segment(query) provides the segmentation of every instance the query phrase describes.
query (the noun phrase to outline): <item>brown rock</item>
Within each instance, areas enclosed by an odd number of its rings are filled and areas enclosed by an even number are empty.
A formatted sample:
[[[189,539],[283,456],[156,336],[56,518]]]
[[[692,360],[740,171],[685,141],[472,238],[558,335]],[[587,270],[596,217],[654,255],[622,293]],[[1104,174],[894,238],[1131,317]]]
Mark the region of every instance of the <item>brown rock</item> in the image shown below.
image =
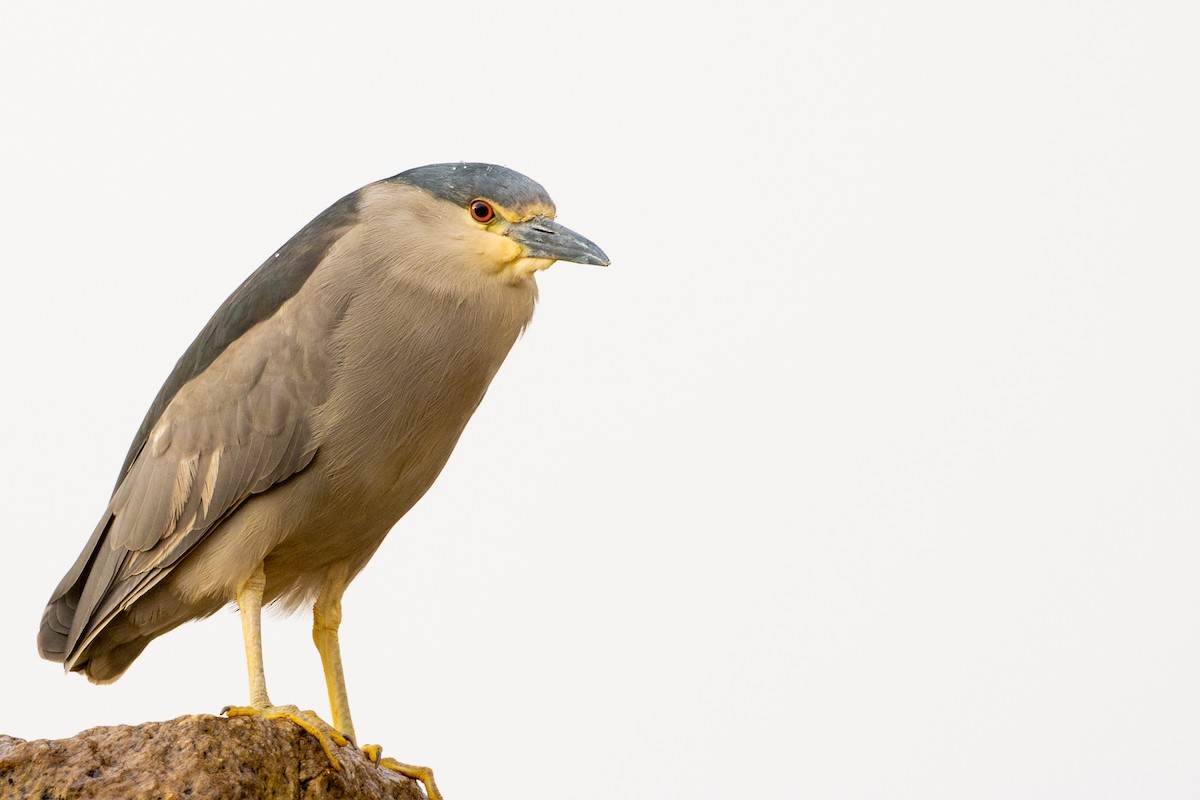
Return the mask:
[[[206,798],[269,800],[332,800],[336,798],[397,798],[423,800],[424,794],[417,782],[371,763],[362,752],[352,747],[335,748],[342,770],[335,771],[316,739],[289,721],[247,717],[227,718],[192,714],[169,721],[89,729],[69,739],[27,741],[0,734],[0,800],[79,800],[123,798],[142,800],[196,800]]]

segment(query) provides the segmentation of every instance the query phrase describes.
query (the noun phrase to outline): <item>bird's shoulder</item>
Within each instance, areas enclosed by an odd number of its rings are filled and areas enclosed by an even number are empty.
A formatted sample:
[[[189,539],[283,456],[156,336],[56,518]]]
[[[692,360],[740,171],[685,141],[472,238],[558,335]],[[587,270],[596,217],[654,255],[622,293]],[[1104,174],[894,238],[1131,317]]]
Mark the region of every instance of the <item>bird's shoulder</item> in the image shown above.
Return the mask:
[[[146,443],[152,431],[183,388],[201,377],[227,350],[260,324],[278,314],[285,304],[299,293],[335,244],[358,224],[361,189],[344,197],[321,213],[277,250],[234,291],[219,308],[179,359],[150,406],[132,442],[118,477],[118,487]],[[238,369],[257,368],[244,357],[228,364],[222,374],[233,377]],[[244,384],[250,374],[243,374],[232,386]]]

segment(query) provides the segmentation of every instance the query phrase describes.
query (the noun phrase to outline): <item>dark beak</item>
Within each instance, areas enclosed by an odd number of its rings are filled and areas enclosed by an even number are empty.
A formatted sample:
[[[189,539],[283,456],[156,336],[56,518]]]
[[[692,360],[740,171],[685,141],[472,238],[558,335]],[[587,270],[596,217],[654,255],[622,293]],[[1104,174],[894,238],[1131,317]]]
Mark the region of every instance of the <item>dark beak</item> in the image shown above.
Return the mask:
[[[604,252],[591,241],[551,219],[539,216],[524,222],[511,225],[506,234],[525,248],[525,257],[544,258],[591,265],[608,266],[611,262]]]

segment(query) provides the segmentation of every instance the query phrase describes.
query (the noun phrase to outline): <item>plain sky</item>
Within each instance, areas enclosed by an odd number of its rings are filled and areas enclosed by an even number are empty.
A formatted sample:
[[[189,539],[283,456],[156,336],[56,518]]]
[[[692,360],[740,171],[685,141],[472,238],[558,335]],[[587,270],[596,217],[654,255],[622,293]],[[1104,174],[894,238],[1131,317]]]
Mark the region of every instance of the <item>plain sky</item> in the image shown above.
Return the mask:
[[[34,638],[44,603],[98,521],[132,434],[172,364],[227,294],[298,228],[350,189],[423,163],[464,160],[500,162],[540,180],[557,201],[560,221],[600,243],[614,263],[607,269],[561,263],[539,277],[542,302],[435,487],[397,527],[347,594],[342,637],[358,734],[401,760],[432,765],[449,800],[476,798],[1099,798],[1200,796],[1200,124],[1200,5],[1185,2],[433,3],[7,4],[0,11],[0,332],[4,345],[0,479],[0,732],[31,739],[219,709],[248,697],[239,621],[232,609],[156,640],[117,684],[99,688],[37,657]],[[329,712],[304,614],[266,619],[266,667],[273,699]]]

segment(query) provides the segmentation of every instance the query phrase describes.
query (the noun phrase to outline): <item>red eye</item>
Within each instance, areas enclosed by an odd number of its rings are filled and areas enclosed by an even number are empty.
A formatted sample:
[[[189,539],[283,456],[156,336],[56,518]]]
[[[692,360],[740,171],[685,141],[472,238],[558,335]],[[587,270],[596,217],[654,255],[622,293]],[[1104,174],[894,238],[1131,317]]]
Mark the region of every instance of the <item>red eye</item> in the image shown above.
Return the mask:
[[[476,199],[470,203],[469,209],[473,219],[481,223],[487,223],[494,219],[495,213],[493,207],[487,202],[481,199]]]

